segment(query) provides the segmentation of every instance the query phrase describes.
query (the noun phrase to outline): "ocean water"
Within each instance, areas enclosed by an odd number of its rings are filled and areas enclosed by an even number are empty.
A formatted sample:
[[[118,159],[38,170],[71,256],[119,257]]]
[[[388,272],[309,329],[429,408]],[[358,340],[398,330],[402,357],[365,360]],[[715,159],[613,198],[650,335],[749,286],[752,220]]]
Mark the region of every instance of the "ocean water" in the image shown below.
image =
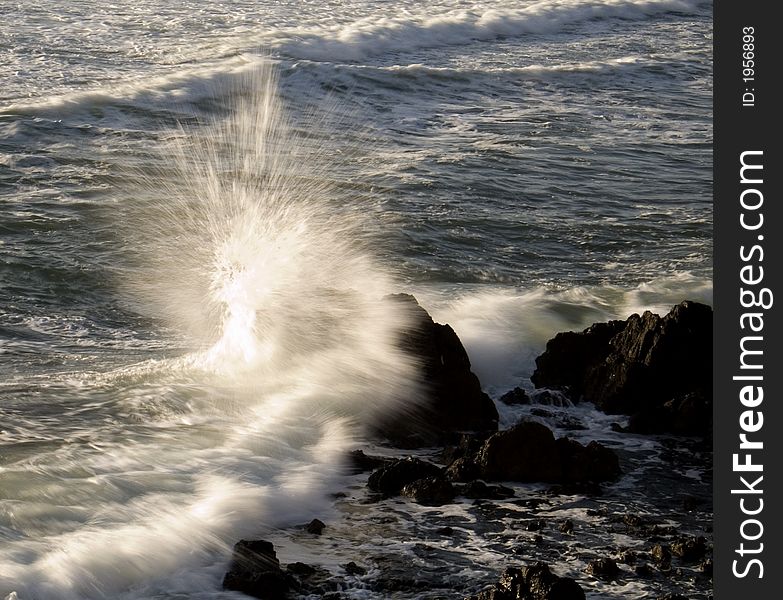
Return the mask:
[[[231,546],[240,537],[266,535],[334,509],[326,495],[348,485],[340,462],[345,450],[363,442],[363,427],[378,414],[419,399],[415,367],[394,348],[395,334],[406,321],[382,300],[388,292],[412,292],[437,321],[450,323],[458,333],[486,390],[495,397],[517,384],[528,387],[533,359],[554,333],[648,309],[663,312],[684,298],[711,302],[712,280],[712,3],[692,0],[594,0],[383,2],[138,1],[124,6],[103,0],[0,2],[0,381],[0,599],[238,598],[219,589]],[[502,547],[470,563],[475,540],[453,562],[464,580],[492,570]],[[614,437],[635,459],[661,451],[655,442]],[[645,597],[649,589],[594,589],[594,597]],[[357,580],[354,597],[382,598]],[[605,426],[605,418],[592,413],[581,418]],[[519,415],[503,408],[506,426]]]

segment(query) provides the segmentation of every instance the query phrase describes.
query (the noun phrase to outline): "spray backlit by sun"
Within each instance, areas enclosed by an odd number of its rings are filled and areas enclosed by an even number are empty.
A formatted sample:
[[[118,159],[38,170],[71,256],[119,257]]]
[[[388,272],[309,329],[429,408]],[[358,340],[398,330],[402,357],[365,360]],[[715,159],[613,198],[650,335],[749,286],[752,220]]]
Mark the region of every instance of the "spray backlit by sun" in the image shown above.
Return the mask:
[[[395,289],[360,242],[366,210],[359,198],[339,197],[330,183],[329,156],[303,123],[294,131],[285,121],[271,68],[263,68],[231,94],[237,100],[229,117],[221,122],[177,132],[166,150],[175,165],[173,176],[155,178],[163,187],[147,186],[143,208],[142,268],[134,274],[134,291],[176,328],[186,332],[194,350],[187,358],[188,365],[252,386],[261,396],[295,388],[314,390],[322,403],[354,407],[395,403],[392,399],[410,395],[411,367],[397,349],[396,340],[404,319],[383,297]]]

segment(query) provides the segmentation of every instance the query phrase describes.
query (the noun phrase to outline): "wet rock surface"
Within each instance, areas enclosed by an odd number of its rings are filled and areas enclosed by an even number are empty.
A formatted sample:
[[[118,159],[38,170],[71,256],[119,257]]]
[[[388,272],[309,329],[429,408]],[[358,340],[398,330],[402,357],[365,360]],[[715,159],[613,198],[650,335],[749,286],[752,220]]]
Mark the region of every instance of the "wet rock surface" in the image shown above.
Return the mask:
[[[548,565],[540,563],[530,566],[525,566],[520,568],[512,567],[506,568],[497,584],[491,588],[469,598],[466,600],[584,600],[585,596],[584,592],[577,582],[572,579],[559,577],[551,572]]]
[[[413,457],[397,460],[373,472],[370,476],[367,484],[370,489],[386,496],[391,496],[400,494],[405,486],[429,477],[442,477],[443,469],[432,463]]]
[[[449,325],[436,323],[410,294],[396,294],[388,297],[388,301],[396,303],[408,314],[410,324],[401,334],[400,346],[419,366],[427,401],[420,405],[412,405],[404,414],[391,417],[377,427],[378,433],[399,447],[416,447],[441,442],[458,431],[496,431],[498,427],[498,413],[493,401],[482,390],[478,378],[471,370],[471,365],[467,353],[457,335]]]
[[[282,570],[272,543],[264,540],[242,540],[234,545],[231,563],[223,581],[224,589],[241,592],[253,597],[265,600],[282,600],[286,597],[291,587],[291,581]]]
[[[712,368],[712,308],[696,302],[686,301],[674,307],[664,318],[646,311],[643,315],[633,315],[626,320],[595,324],[581,332],[559,333],[547,343],[545,352],[536,359],[536,369],[531,379],[537,388],[551,388],[566,391],[573,401],[588,400],[608,414],[624,414],[632,416],[628,430],[640,433],[708,434],[711,428]]]
[[[620,473],[619,460],[613,451],[594,441],[585,446],[575,440],[567,438],[555,439],[552,431],[542,424],[531,421],[524,421],[509,429],[496,433],[486,441],[474,459],[482,478],[495,481],[541,482],[555,483],[564,482],[569,483],[593,481],[598,482],[615,479]]]

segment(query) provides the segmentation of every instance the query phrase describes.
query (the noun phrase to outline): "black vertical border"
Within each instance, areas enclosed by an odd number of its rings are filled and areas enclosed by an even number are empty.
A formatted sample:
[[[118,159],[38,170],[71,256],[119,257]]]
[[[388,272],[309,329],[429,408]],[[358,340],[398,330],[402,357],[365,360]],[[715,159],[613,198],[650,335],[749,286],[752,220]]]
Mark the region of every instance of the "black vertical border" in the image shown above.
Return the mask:
[[[783,389],[783,355],[780,341],[783,336],[780,313],[783,309],[783,250],[781,246],[783,227],[781,184],[783,173],[780,132],[783,95],[778,94],[783,66],[783,27],[773,14],[777,3],[763,0],[715,0],[714,5],[714,229],[714,459],[715,463],[714,584],[715,600],[771,600],[783,597],[778,581],[782,567],[777,563],[783,556],[783,542],[778,513],[783,510],[781,489],[783,445]],[[763,473],[734,473],[733,454],[738,453],[742,463],[745,451],[739,450],[740,414],[747,409],[739,402],[739,390],[748,383],[733,380],[739,374],[740,339],[745,335],[763,335],[764,400],[757,410],[763,411],[763,429],[750,437],[764,442],[763,450],[754,452],[753,461],[763,463]],[[753,309],[764,313],[764,334],[741,330],[740,317],[745,312],[740,303],[740,287],[749,288],[740,281],[741,257],[740,246],[750,247],[762,243],[764,279],[755,289],[766,287],[773,291],[774,303],[769,310]],[[740,226],[740,193],[749,185],[740,185],[740,154],[747,150],[763,150],[763,184],[756,186],[763,194],[764,226],[751,233]],[[743,81],[743,30],[753,26],[754,48],[754,82]],[[762,537],[755,541],[742,540],[741,527],[744,519],[760,519],[764,528]],[[763,474],[763,496],[732,494],[733,489],[743,488],[740,475],[751,481]],[[736,561],[740,573],[754,556],[763,561],[763,578],[755,567],[743,579],[732,573]],[[749,508],[758,507],[758,498],[763,498],[764,510],[754,518],[741,513],[740,499],[745,497]],[[738,554],[741,542],[748,548],[757,548],[763,542],[763,551],[755,556]],[[754,93],[754,106],[743,106],[743,93]],[[756,526],[748,526],[747,533],[755,536]]]

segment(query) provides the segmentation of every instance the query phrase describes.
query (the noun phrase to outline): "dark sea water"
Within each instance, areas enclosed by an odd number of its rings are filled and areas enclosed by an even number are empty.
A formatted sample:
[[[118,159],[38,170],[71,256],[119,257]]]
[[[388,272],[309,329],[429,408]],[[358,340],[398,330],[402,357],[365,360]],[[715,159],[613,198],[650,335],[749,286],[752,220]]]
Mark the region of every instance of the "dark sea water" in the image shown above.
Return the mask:
[[[469,524],[477,509],[455,504],[452,514],[409,515],[386,532],[376,523],[394,507],[341,508],[325,495],[354,484],[342,474],[340,456],[362,440],[362,425],[415,394],[415,374],[392,342],[402,319],[379,300],[389,292],[412,292],[437,321],[450,323],[464,343],[484,387],[494,397],[529,380],[534,358],[554,333],[648,309],[663,313],[683,299],[712,302],[712,3],[688,0],[555,0],[504,2],[286,2],[141,0],[124,7],[100,0],[64,1],[0,4],[0,335],[0,599],[237,598],[219,589],[230,546],[238,537],[266,535],[324,512],[343,528],[343,546],[307,548],[281,532],[276,540],[289,563],[310,553],[338,564],[352,559],[344,548],[363,547],[374,556],[419,556],[424,550],[404,541],[410,527],[436,530],[444,519]],[[614,443],[633,468],[610,496],[631,511],[647,511],[672,488],[668,483],[635,496],[646,477],[667,477],[658,458],[670,451],[660,441],[612,434],[608,418],[585,407],[576,415],[592,427],[580,436]],[[461,586],[491,580],[510,547],[473,531],[458,545],[433,538],[433,550]],[[632,584],[588,588],[594,598],[655,597],[658,587]],[[574,497],[572,506],[550,506],[551,515],[589,519],[587,501]],[[694,494],[708,494],[707,473],[682,467]],[[384,598],[358,579],[350,597]],[[514,518],[493,516],[493,527],[512,532]],[[578,573],[586,558],[578,552],[563,559]],[[513,423],[520,413],[500,406],[503,426]],[[594,543],[630,544],[618,534]]]

